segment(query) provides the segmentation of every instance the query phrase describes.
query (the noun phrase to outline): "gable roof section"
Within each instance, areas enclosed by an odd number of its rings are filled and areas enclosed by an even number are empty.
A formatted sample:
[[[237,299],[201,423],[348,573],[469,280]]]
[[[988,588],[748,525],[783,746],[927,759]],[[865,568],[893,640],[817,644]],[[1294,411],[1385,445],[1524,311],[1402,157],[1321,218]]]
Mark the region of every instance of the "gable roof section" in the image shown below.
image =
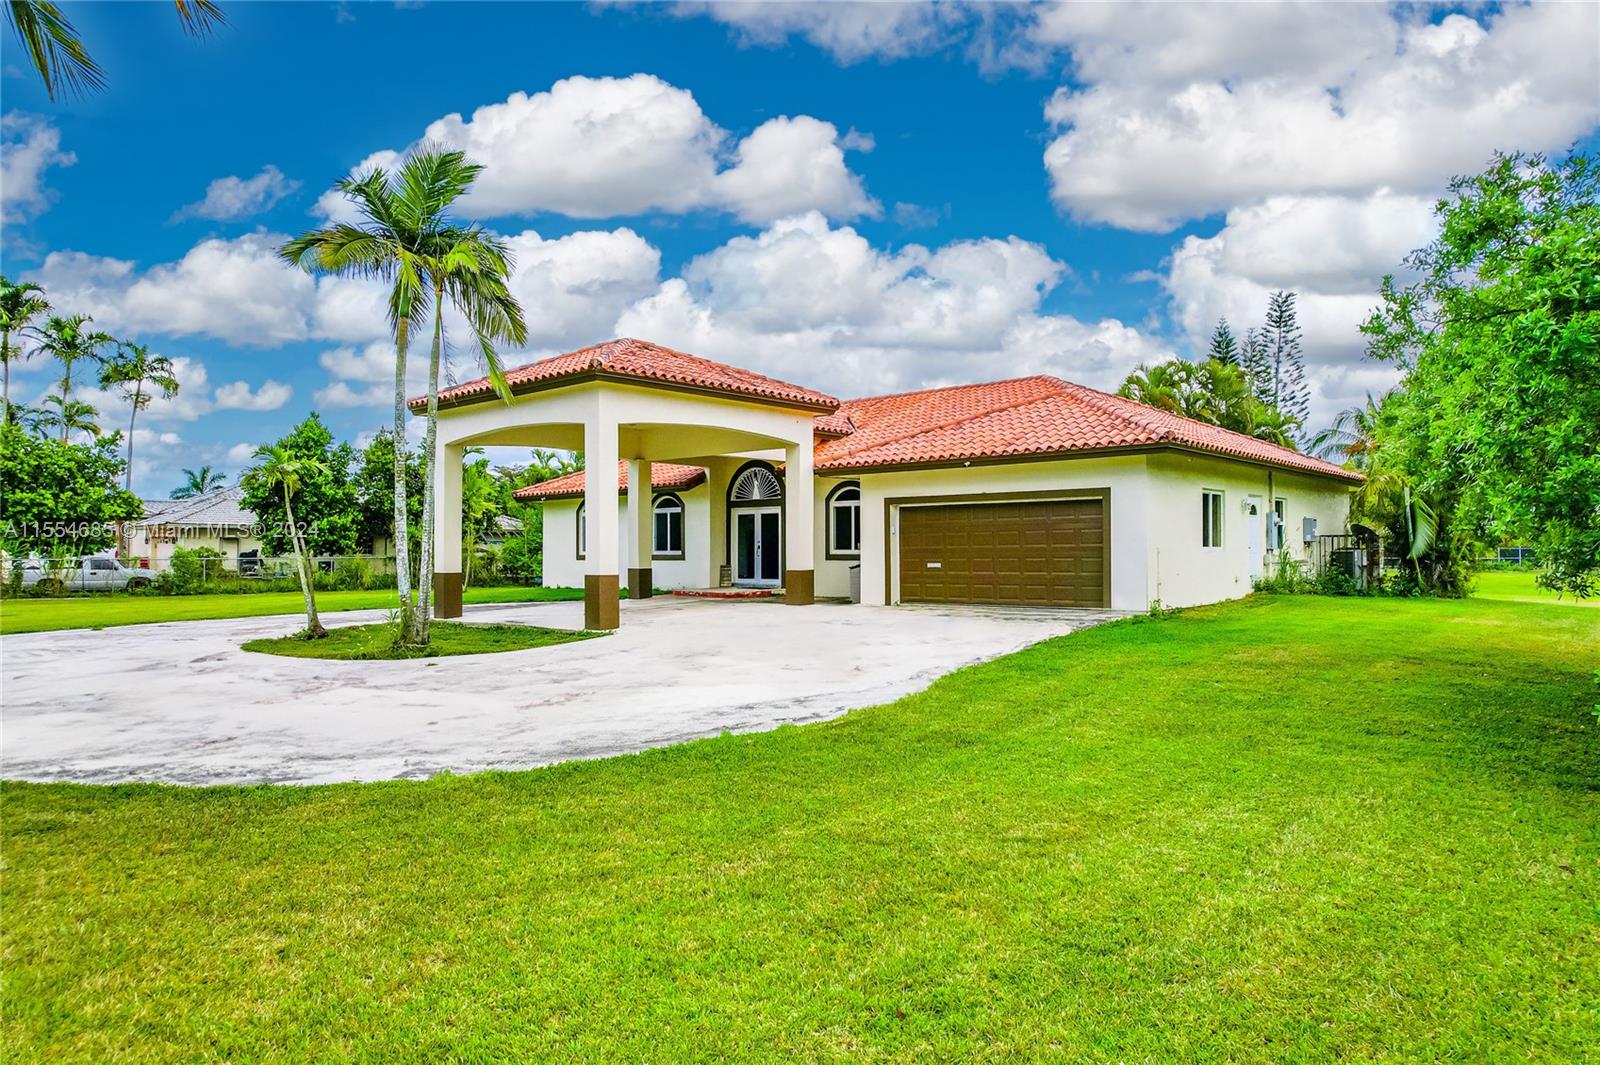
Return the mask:
[[[818,440],[815,467],[819,472],[1061,455],[1082,452],[1169,447],[1206,452],[1359,483],[1362,475],[1277,445],[1051,377],[1041,376],[846,401],[839,409],[853,429],[848,435]]]
[[[505,376],[514,394],[592,380],[644,383],[696,392],[709,392],[819,412],[835,412],[839,400],[817,391],[637,339],[617,339],[508,370]],[[495,396],[487,377],[442,390],[438,395],[441,408],[485,401]],[[426,408],[426,397],[411,398],[408,405],[415,412]]]
[[[578,471],[517,490],[512,495],[519,500],[544,500],[581,497],[585,490],[585,471]],[[686,490],[704,482],[706,471],[700,467],[670,463],[651,462],[651,491],[668,490]],[[618,463],[618,475],[619,493],[627,490],[628,464],[625,460]]]

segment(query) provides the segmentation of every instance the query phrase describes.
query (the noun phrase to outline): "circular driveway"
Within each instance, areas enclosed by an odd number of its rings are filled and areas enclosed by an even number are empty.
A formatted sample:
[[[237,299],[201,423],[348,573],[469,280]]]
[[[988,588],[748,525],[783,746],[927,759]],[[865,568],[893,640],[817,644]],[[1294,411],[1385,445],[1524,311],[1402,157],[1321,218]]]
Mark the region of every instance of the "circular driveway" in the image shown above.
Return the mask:
[[[622,628],[605,638],[507,653],[387,662],[332,662],[243,652],[245,639],[288,633],[300,622],[294,615],[0,636],[0,774],[33,781],[221,783],[315,783],[425,777],[438,772],[526,768],[559,761],[631,752],[728,731],[752,731],[826,718],[922,689],[939,675],[1117,615],[1107,612],[953,608],[892,608],[837,604],[791,607],[775,601],[722,601],[667,597],[622,603]],[[471,606],[465,619],[579,629],[583,604],[573,602]],[[325,615],[329,625],[381,619],[381,611]]]

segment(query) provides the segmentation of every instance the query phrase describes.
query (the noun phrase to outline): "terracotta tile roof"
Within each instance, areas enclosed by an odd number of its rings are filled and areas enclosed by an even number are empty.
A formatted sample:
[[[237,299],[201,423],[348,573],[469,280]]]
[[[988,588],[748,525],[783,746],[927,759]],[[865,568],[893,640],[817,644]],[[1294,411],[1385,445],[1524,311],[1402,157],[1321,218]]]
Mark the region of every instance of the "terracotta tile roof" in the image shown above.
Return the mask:
[[[1357,482],[1361,475],[1289,449],[1055,378],[1041,376],[846,401],[828,420],[834,428],[843,414],[853,428],[850,434],[818,440],[815,467],[818,471],[859,469],[1162,446],[1199,450]]]
[[[594,377],[652,382],[729,394],[824,411],[834,411],[840,404],[833,397],[736,367],[712,361],[640,340],[624,337],[508,370],[505,377],[514,392],[532,390],[542,384],[552,384],[566,379]],[[441,407],[483,401],[494,396],[487,377],[442,390],[438,396]],[[426,407],[425,396],[408,401],[413,412]]]
[[[516,490],[513,494],[516,499],[535,500],[581,497],[585,490],[585,473],[580,471]],[[653,490],[680,490],[694,487],[704,480],[706,471],[701,467],[669,463],[651,462],[651,485]],[[619,491],[626,492],[628,479],[627,461],[618,461],[618,475]]]

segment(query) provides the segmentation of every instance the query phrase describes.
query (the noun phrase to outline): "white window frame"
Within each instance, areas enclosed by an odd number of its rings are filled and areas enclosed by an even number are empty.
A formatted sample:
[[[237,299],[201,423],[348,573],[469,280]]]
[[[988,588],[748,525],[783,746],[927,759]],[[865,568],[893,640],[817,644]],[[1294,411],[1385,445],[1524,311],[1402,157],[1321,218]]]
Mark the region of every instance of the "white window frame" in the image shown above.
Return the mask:
[[[580,502],[576,511],[575,520],[576,556],[577,560],[585,560],[586,556],[586,502]]]
[[[1272,503],[1272,510],[1273,522],[1270,531],[1269,547],[1275,551],[1283,551],[1287,543],[1286,533],[1288,514],[1287,498],[1281,497],[1274,497]]]
[[[652,558],[669,560],[685,558],[685,506],[678,496],[669,493],[656,496],[652,508]],[[660,526],[657,520],[663,516],[667,517],[668,544],[664,545],[660,542]],[[677,545],[675,549],[671,544],[672,518],[675,514],[677,518]]]
[[[1220,490],[1202,489],[1202,513],[1201,546],[1205,549],[1221,549],[1225,543],[1225,528],[1226,500],[1225,493]]]
[[[860,558],[861,518],[861,490],[858,483],[847,483],[836,488],[829,495],[826,508],[827,536],[827,555],[832,557],[849,558]],[[836,541],[837,524],[835,520],[836,510],[849,510],[853,512],[851,523],[854,541],[853,546],[840,546]],[[855,498],[842,498],[853,491]]]

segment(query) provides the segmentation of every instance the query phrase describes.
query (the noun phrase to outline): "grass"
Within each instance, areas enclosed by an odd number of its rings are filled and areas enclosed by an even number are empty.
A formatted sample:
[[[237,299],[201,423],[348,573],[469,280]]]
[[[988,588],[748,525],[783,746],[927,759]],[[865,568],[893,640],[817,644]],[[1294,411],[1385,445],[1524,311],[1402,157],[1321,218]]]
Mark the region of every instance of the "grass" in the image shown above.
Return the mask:
[[[1593,1060],[1600,1041],[1600,743],[1592,711],[1600,613],[1515,603],[1257,596],[1248,601],[1092,629],[946,677],[923,693],[823,724],[701,741],[643,754],[532,771],[326,788],[5,785],[3,967],[7,1060],[835,1060]]]
[[[591,638],[603,634],[594,632],[564,630],[512,624],[476,624],[435,621],[430,624],[429,643],[424,649],[396,646],[397,626],[386,623],[330,628],[326,639],[310,640],[295,636],[251,640],[242,645],[243,650],[299,658],[348,660],[392,660],[492,653],[550,646]]]
[[[1473,595],[1478,598],[1505,601],[1600,608],[1600,597],[1578,599],[1570,595],[1559,596],[1554,592],[1539,587],[1535,582],[1535,572],[1530,570],[1486,570],[1475,575]]]
[[[0,600],[0,634],[106,627],[157,622],[247,617],[303,613],[303,599],[299,592],[234,594],[223,593],[180,596],[131,595],[106,593],[58,599],[10,598]],[[466,604],[575,600],[583,597],[581,589],[514,586],[506,587],[470,588],[463,594]],[[392,608],[397,594],[392,590],[317,592],[318,609],[325,612],[345,610]]]

